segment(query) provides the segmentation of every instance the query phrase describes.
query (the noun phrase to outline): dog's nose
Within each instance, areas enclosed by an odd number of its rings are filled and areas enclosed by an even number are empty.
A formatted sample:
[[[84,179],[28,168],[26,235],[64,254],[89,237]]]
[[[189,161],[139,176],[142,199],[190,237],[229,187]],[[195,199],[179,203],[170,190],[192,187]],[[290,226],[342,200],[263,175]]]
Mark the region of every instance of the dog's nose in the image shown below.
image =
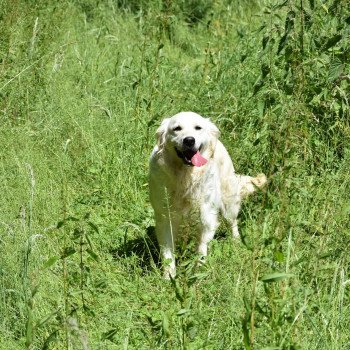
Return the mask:
[[[195,138],[190,136],[191,137],[185,137],[183,140],[183,144],[188,147],[190,147],[194,146],[195,142]]]

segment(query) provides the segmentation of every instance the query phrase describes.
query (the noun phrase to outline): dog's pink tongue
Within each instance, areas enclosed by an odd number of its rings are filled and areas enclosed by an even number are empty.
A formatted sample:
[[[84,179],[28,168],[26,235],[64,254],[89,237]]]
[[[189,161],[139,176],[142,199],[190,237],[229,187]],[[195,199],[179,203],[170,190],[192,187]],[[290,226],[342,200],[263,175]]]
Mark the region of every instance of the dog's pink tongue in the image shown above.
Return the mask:
[[[208,162],[207,159],[206,159],[201,155],[199,151],[197,151],[197,152],[191,159],[192,164],[195,166],[199,167],[204,165]]]

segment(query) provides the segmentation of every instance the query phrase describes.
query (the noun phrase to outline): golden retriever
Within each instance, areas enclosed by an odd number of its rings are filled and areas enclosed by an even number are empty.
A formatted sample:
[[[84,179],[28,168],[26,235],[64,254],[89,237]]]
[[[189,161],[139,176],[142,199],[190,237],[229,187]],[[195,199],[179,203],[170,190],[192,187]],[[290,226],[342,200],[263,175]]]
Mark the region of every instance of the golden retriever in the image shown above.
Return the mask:
[[[155,213],[156,233],[163,261],[165,278],[174,277],[176,273],[174,250],[176,242],[185,239],[185,236],[195,234],[198,246],[198,253],[203,259],[207,254],[207,245],[213,238],[219,223],[218,218],[219,212],[231,223],[233,236],[238,236],[237,217],[240,209],[241,199],[266,183],[266,177],[263,173],[255,177],[237,175],[230,157],[226,149],[218,139],[220,133],[218,129],[210,120],[192,112],[181,112],[170,118],[164,119],[157,131],[157,144],[154,148],[150,158],[150,169],[149,178],[150,200]]]

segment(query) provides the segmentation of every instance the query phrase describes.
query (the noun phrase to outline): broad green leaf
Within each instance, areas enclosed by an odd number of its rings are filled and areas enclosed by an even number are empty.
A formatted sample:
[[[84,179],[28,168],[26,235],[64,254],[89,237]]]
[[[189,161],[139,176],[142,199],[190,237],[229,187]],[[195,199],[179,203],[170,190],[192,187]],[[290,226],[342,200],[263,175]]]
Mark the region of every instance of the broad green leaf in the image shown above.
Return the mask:
[[[118,331],[116,328],[114,328],[102,334],[101,338],[103,339],[101,340],[109,340],[111,341],[112,339]]]
[[[76,251],[77,250],[73,247],[66,247],[63,252],[61,256],[61,259],[63,259],[69,256],[74,254]]]
[[[48,315],[46,316],[36,324],[35,329],[37,329],[45,325],[53,316],[57,314],[61,307],[59,307],[59,308]]]
[[[165,312],[163,315],[162,322],[162,329],[165,336],[168,337],[170,336],[170,324],[168,316]]]
[[[88,224],[95,232],[99,234],[99,230],[97,226],[97,224],[96,226],[93,222],[89,221]]]
[[[59,331],[57,329],[53,331],[45,340],[43,345],[42,350],[48,350],[49,348],[50,343],[51,343],[56,340],[57,336]]]
[[[336,58],[332,60],[330,64],[329,71],[328,79],[329,81],[333,81],[339,78],[339,76],[343,73],[344,69],[344,64],[337,58]]]
[[[176,315],[179,316],[181,316],[189,313],[191,311],[188,309],[180,309],[177,313]]]
[[[33,339],[33,318],[32,309],[29,307],[27,311],[28,312],[27,316],[26,327],[26,339],[25,343],[27,348],[29,349],[32,343]]]
[[[292,274],[281,272],[275,272],[273,273],[267,274],[263,276],[260,280],[263,282],[267,283],[274,282],[289,278],[295,276]]]
[[[43,265],[43,269],[46,269],[50,267],[56,263],[60,258],[59,256],[53,256],[47,260],[46,261]]]
[[[90,256],[91,258],[97,262],[99,261],[99,258],[97,254],[90,249],[86,249],[86,251]]]
[[[189,277],[189,280],[192,281],[200,280],[205,279],[208,275],[208,273],[204,272],[202,273],[197,273]]]
[[[342,39],[342,35],[338,34],[335,35],[329,38],[328,39],[325,43],[322,48],[323,51],[325,51],[334,46]]]

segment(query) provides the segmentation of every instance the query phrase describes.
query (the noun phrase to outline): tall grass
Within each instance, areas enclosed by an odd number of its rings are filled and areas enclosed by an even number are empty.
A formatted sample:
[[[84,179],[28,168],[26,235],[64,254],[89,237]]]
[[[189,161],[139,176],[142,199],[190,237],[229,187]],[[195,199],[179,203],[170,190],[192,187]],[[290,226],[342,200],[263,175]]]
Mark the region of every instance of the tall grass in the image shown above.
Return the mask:
[[[322,349],[345,349],[350,346],[349,319],[349,121],[349,10],[346,0],[265,2],[211,1],[47,1],[31,2],[19,0],[0,4],[0,148],[0,257],[0,349],[7,349]],[[211,246],[207,264],[199,269],[188,246],[179,251],[179,276],[170,282],[164,281],[160,273],[152,210],[149,204],[147,184],[148,156],[153,146],[155,130],[161,119],[182,110],[192,110],[209,117],[218,125],[238,172],[250,174],[265,172],[270,180],[268,188],[247,201],[240,215],[241,240],[233,241],[224,222]]]

